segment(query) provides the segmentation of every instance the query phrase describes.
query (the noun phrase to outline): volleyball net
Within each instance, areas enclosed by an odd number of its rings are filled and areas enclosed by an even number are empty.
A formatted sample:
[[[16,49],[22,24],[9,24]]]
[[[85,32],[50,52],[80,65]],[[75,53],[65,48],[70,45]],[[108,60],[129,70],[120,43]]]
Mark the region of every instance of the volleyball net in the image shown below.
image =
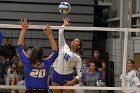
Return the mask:
[[[75,90],[96,90],[97,90],[101,92],[104,91],[103,93],[114,93],[110,91],[112,90],[116,93],[120,93],[123,91],[140,91],[140,89],[139,89],[135,87],[129,87],[131,88],[126,87],[126,70],[127,60],[132,58],[135,62],[136,69],[140,66],[138,63],[140,54],[140,50],[139,46],[140,42],[139,33],[140,29],[130,28],[115,28],[93,27],[81,27],[67,26],[69,27],[64,27],[65,31],[64,30],[65,34],[64,34],[67,44],[70,45],[70,43],[73,39],[78,38],[83,41],[83,51],[81,56],[82,60],[82,66],[86,68],[84,73],[83,74],[89,71],[90,62],[89,61],[94,54],[93,54],[95,49],[99,49],[100,55],[104,61],[106,65],[105,72],[106,72],[104,80],[105,84],[105,86],[97,86],[97,80],[90,77],[91,76],[87,77],[84,78],[86,83],[86,85],[84,85],[82,80],[81,80],[76,84],[73,86],[51,86],[51,77],[53,68],[50,69],[50,73],[49,77],[48,82],[50,86],[49,88],[52,89],[71,89],[76,91],[74,92],[77,93],[79,92]],[[8,69],[11,67],[9,61],[5,60],[1,60],[0,65],[0,71],[1,75],[0,79],[0,91],[5,91],[9,89],[14,89],[18,90],[21,89],[25,89],[24,83],[20,84],[19,81],[24,81],[23,76],[23,69],[19,65],[20,60],[19,59],[15,60],[16,65],[17,67],[16,71],[16,75],[12,73],[8,74]],[[49,55],[49,51],[51,50],[50,46],[49,41],[45,35],[44,34],[42,28],[43,30],[44,25],[31,25],[28,29],[28,30],[25,37],[25,41],[27,45],[28,49],[32,49],[35,45],[38,45],[42,47],[44,51],[44,57],[46,57]],[[9,24],[0,24],[0,30],[3,34],[3,40],[2,45],[3,47],[6,41],[6,38],[11,37],[12,37],[13,41],[13,46],[17,47],[16,46],[17,42],[21,29],[21,25]],[[57,43],[58,43],[58,29],[62,28],[60,26],[51,26],[51,27],[53,31],[53,35]],[[15,86],[11,86],[10,83],[10,78],[13,78],[11,77],[15,77],[19,80],[15,83]],[[123,77],[120,79],[121,75]],[[84,65],[83,64],[86,64],[86,66]],[[121,33],[121,38],[120,36]]]

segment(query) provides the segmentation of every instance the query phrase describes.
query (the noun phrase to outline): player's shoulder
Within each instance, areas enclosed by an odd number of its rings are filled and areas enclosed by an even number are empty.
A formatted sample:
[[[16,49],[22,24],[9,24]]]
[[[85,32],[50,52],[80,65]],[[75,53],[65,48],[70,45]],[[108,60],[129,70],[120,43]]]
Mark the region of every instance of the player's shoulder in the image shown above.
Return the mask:
[[[133,70],[129,73],[132,75],[137,76],[137,70]]]
[[[64,47],[64,49],[66,49],[70,50],[70,48],[65,42]]]
[[[133,70],[134,75],[137,76],[138,76],[138,74],[137,70]]]
[[[137,70],[133,70],[130,72],[136,74],[137,72]]]
[[[77,59],[81,60],[81,56],[79,54],[75,53],[74,55],[76,58]]]

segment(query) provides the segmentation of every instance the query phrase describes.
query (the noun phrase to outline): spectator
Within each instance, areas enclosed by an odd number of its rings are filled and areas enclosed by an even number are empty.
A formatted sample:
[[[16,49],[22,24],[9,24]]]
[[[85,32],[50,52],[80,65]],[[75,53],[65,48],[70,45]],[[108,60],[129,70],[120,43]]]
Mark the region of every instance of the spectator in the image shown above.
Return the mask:
[[[23,48],[24,48],[27,55],[30,56],[31,52],[31,51],[25,42]]]
[[[105,72],[106,66],[104,59],[101,57],[100,52],[98,49],[95,49],[91,58],[89,59],[89,63],[95,63],[96,67],[96,70],[100,72],[101,72],[103,79],[104,80],[105,80],[106,70]]]
[[[101,79],[102,79],[101,75],[98,71],[94,70],[96,69],[96,67],[95,63],[90,63],[89,70],[83,75],[82,80],[84,86],[97,86],[97,81]],[[85,93],[100,93],[100,91],[92,90],[86,90]]]
[[[20,81],[16,84],[20,86],[25,86],[25,79],[24,81],[25,77],[23,76],[21,81]],[[25,89],[18,89],[18,93],[25,93]]]
[[[87,60],[86,59],[82,59],[82,73],[84,74],[86,72],[87,68]]]
[[[24,71],[22,70],[24,70],[23,63],[24,62],[20,61],[19,60],[18,64],[17,68],[18,67],[17,71],[18,79],[19,81],[24,80],[22,79],[24,75]]]
[[[7,64],[11,65],[13,65],[11,64],[15,62],[17,57],[16,56],[16,50],[14,46],[12,46],[12,42],[13,42],[12,38],[8,38],[10,37],[6,38],[6,42],[4,46],[1,47],[1,49],[0,54],[1,52],[0,58],[5,62],[7,62]]]
[[[6,81],[6,85],[16,85],[18,81],[17,71],[17,67],[16,64],[12,64],[11,66],[7,71]],[[11,92],[13,93],[17,93],[15,92],[17,91],[12,89]]]

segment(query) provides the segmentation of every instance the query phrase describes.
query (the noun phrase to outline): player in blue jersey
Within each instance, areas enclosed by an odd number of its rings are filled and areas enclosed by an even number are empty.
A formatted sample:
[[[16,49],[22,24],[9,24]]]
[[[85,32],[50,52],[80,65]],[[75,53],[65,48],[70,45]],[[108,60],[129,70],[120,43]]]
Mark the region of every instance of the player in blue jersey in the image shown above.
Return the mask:
[[[23,48],[24,43],[24,39],[27,29],[28,28],[30,24],[27,22],[27,18],[23,18],[25,19],[21,19],[20,25],[21,23],[22,30],[20,34],[17,46],[18,52],[22,60],[24,65],[25,81],[26,89],[26,93],[48,93],[48,88],[49,88],[47,83],[49,71],[49,69],[51,65],[54,61],[56,58],[58,54],[57,44],[56,43],[53,37],[52,32],[52,31],[49,25],[46,25],[45,29],[44,27],[44,33],[47,35],[51,45],[52,49],[51,53],[50,53],[49,57],[48,57],[45,59],[43,59],[43,49],[39,47],[34,47],[31,53],[30,57],[29,58]]]
[[[2,32],[1,31],[0,34],[0,47],[2,42],[3,36]]]

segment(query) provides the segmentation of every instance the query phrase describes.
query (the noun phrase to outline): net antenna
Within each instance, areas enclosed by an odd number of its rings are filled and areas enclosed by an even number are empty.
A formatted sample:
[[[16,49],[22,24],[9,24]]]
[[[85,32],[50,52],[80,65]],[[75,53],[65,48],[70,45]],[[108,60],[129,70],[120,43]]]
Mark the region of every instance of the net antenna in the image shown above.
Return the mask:
[[[131,0],[129,0],[128,3],[128,10],[127,23],[127,27],[124,32],[125,34],[124,41],[124,45],[123,58],[123,66],[122,71],[123,69],[122,74],[122,78],[123,76],[122,81],[122,87],[124,93],[126,90],[126,78],[125,80],[126,74],[126,68],[127,60],[128,50],[127,52],[128,46],[128,35],[129,37],[128,32],[128,28],[131,28],[131,7],[132,9],[131,4]]]

